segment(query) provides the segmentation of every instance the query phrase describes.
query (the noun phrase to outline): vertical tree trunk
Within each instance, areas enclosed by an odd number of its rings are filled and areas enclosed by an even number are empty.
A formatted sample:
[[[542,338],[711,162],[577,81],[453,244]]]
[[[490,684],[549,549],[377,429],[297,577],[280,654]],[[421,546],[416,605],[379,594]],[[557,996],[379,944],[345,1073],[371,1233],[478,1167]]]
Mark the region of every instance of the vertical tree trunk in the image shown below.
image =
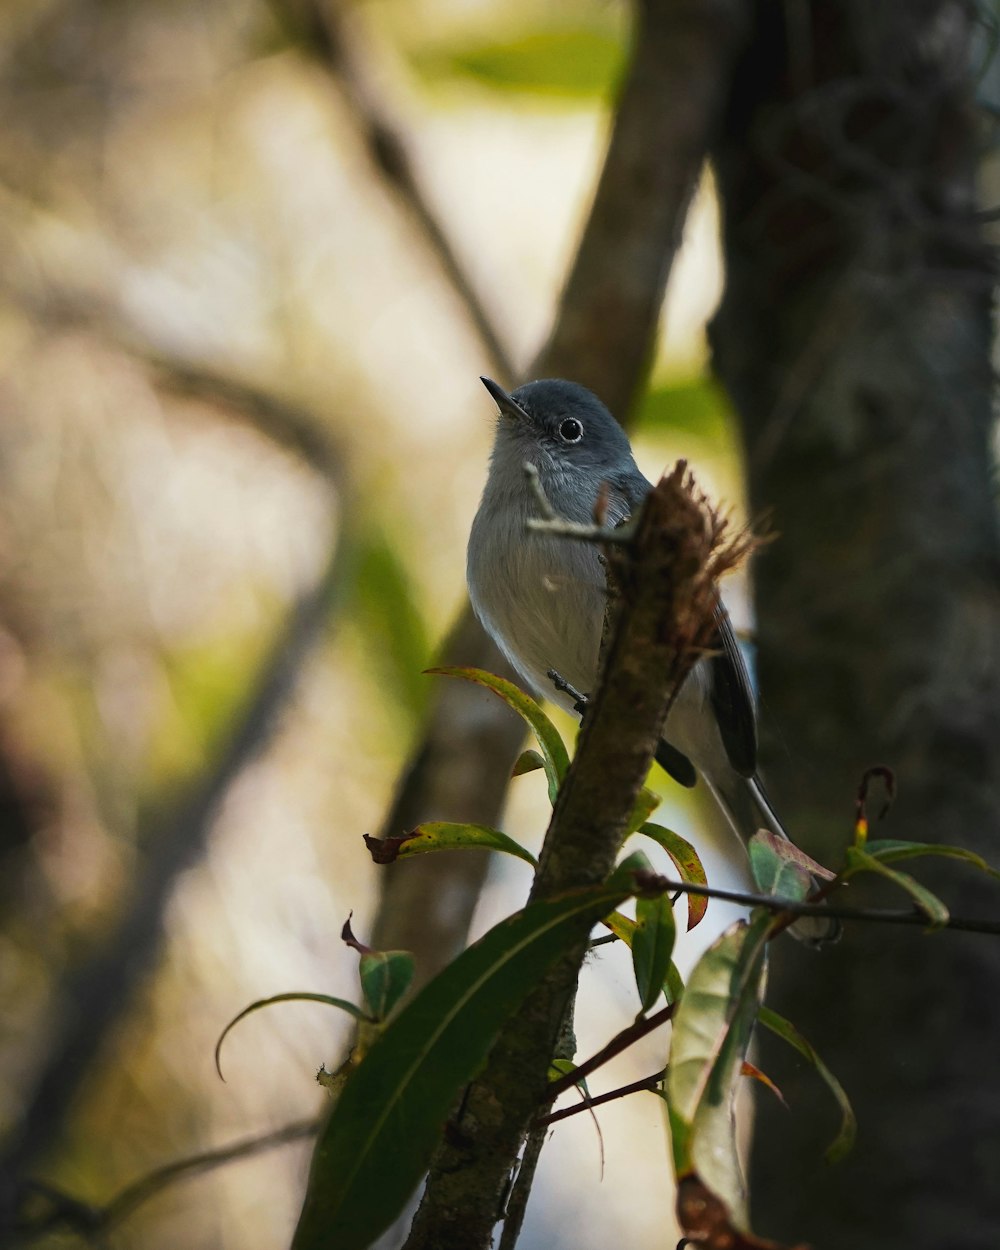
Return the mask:
[[[712,330],[716,366],[736,402],[745,432],[752,510],[770,512],[778,536],[756,565],[765,770],[773,796],[797,840],[834,863],[851,827],[853,790],[864,767],[885,762],[898,774],[899,796],[882,836],[959,843],[1000,862],[1000,549],[991,445],[991,259],[975,228],[975,174],[980,131],[974,100],[973,7],[953,0],[758,1],[755,38],[738,71],[717,169],[724,210],[728,289]],[[819,956],[784,945],[775,954],[770,1000],[797,1021],[844,1080],[860,1117],[859,1147],[845,1165],[826,1169],[820,1150],[833,1125],[814,1077],[802,1071],[782,1076],[793,1114],[762,1105],[752,1171],[756,1222],[763,1232],[809,1242],[820,1249],[994,1247],[1000,1237],[1000,1086],[996,1061],[1000,1022],[1000,948],[994,938],[949,933],[927,936],[853,927],[839,946]],[[996,883],[928,861],[917,873],[964,915],[998,914],[1000,891]],[[869,897],[852,885],[850,903]]]

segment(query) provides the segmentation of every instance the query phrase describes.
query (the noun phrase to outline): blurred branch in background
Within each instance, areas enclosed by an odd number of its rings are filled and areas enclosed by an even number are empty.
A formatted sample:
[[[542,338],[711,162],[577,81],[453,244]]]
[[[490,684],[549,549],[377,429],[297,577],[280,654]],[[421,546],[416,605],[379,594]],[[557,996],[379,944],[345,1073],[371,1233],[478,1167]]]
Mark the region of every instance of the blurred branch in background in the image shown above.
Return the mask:
[[[357,19],[346,0],[271,0],[272,7],[289,30],[290,35],[329,75],[341,93],[364,142],[366,152],[377,174],[398,196],[466,312],[488,356],[491,367],[508,378],[517,374],[514,362],[450,236],[447,223],[440,219],[424,186],[406,129],[394,117],[374,85],[352,23]]]
[[[25,1198],[25,1210],[15,1229],[17,1244],[29,1244],[54,1232],[66,1230],[87,1241],[102,1245],[110,1232],[142,1206],[170,1186],[272,1149],[302,1140],[315,1134],[322,1121],[315,1117],[291,1123],[271,1132],[242,1139],[223,1147],[183,1159],[152,1171],[126,1186],[102,1207],[92,1206],[71,1195],[48,1185],[32,1182]]]
[[[93,1061],[156,960],[162,943],[165,908],[179,875],[202,854],[218,809],[233,781],[267,744],[282,709],[288,702],[305,661],[326,630],[340,597],[351,545],[349,521],[344,520],[328,560],[318,579],[295,603],[256,678],[243,711],[237,719],[218,758],[184,800],[171,806],[138,838],[144,853],[127,901],[101,948],[56,990],[58,1017],[50,1032],[46,1057],[17,1121],[6,1140],[0,1167],[4,1188],[0,1195],[7,1205],[16,1200],[19,1181],[59,1135]]]

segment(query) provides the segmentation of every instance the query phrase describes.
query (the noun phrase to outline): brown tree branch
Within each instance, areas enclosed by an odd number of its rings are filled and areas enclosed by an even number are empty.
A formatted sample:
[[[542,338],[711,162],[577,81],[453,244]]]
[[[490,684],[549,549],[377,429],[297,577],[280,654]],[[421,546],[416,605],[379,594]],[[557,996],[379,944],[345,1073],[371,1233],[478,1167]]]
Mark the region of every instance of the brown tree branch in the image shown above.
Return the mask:
[[[0,290],[26,317],[49,330],[78,330],[121,352],[147,368],[160,388],[179,396],[190,397],[215,405],[257,430],[270,441],[292,452],[337,487],[346,481],[347,450],[333,434],[321,413],[262,384],[210,364],[163,350],[132,325],[112,299],[62,280],[28,283],[20,274],[0,274]]]
[[[676,1004],[670,1003],[652,1015],[637,1020],[619,1033],[589,1059],[579,1064],[570,1072],[549,1084],[546,1093],[548,1101],[552,1101],[587,1077],[642,1038],[668,1022],[672,1018]]]
[[[723,525],[695,491],[682,463],[658,484],[641,514],[634,544],[607,548],[608,572],[619,592],[620,615],[607,648],[602,678],[585,717],[576,756],[557,798],[531,894],[534,901],[602,881],[613,866],[634,800],[645,779],[671,699],[710,638],[717,600],[715,578],[747,549],[743,535],[727,543]],[[528,997],[517,1017],[503,1029],[481,1076],[467,1090],[458,1122],[439,1148],[406,1246],[408,1250],[469,1250],[488,1247],[506,1181],[524,1137],[548,1091],[548,1070],[589,940],[589,931],[581,931],[544,981]]]
[[[581,1102],[544,1116],[537,1122],[539,1128],[548,1128],[553,1124],[587,1111],[591,1111],[596,1107],[622,1098],[636,1092],[654,1092],[668,1071],[664,1067],[656,1073],[599,1095],[584,1098]]]

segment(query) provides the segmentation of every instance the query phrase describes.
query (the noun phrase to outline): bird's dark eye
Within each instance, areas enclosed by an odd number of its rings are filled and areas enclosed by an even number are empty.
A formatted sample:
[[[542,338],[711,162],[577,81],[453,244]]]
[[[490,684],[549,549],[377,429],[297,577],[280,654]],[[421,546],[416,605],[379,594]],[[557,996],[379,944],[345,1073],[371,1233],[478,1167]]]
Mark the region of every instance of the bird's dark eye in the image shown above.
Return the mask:
[[[574,418],[566,418],[561,423],[559,427],[559,434],[563,441],[569,443],[577,443],[582,439],[584,431],[581,422]]]

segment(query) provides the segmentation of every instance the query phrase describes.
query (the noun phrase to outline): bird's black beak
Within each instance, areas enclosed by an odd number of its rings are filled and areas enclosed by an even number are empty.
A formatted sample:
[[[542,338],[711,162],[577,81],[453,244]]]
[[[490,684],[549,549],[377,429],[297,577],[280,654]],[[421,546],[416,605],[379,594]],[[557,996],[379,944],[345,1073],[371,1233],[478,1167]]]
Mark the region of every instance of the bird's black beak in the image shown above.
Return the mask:
[[[484,376],[480,379],[498,406],[501,416],[513,419],[519,422],[526,422],[530,419],[527,414],[508,393],[490,378]]]

